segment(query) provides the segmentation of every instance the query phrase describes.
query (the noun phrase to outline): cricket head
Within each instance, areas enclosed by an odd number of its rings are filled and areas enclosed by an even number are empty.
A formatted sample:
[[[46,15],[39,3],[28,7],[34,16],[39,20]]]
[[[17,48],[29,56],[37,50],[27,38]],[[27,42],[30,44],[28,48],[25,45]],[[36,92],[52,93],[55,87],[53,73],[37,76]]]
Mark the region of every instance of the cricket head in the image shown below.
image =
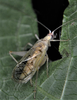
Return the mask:
[[[51,41],[55,38],[54,31],[53,32],[49,31],[49,34],[43,39],[50,41]]]

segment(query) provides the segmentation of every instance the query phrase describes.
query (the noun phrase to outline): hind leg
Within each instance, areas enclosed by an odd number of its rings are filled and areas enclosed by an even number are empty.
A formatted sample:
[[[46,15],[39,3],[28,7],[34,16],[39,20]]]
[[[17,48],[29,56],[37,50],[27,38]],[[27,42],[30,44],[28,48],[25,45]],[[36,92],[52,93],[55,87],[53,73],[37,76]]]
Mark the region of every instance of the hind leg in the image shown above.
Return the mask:
[[[42,62],[39,66],[39,68],[47,61],[47,77],[48,75],[48,55],[46,54],[43,60],[42,61]],[[38,70],[37,68],[36,79],[35,83],[34,96],[34,100],[36,97],[36,93],[37,85],[37,81],[39,69]]]
[[[48,75],[48,55],[46,54],[41,64],[39,65],[42,66],[47,60],[47,77]]]
[[[9,51],[9,53],[13,60],[17,63],[19,62],[14,58],[14,56],[12,55],[12,51]]]

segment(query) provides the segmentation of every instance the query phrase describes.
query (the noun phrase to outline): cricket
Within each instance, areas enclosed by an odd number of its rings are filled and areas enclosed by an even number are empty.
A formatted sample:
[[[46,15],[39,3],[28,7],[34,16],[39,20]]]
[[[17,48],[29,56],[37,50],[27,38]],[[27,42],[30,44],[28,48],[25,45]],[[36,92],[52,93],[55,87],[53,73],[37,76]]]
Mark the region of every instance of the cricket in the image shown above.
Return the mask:
[[[28,43],[31,47],[31,49],[27,51],[21,51],[17,52],[13,51],[9,51],[9,53],[10,55],[17,64],[13,70],[12,77],[16,82],[21,83],[27,83],[29,80],[32,86],[32,78],[37,71],[37,74],[39,70],[46,61],[47,63],[47,77],[48,75],[48,58],[47,51],[49,46],[51,46],[50,43],[52,41],[69,41],[67,40],[57,40],[53,39],[56,37],[54,34],[55,31],[62,26],[70,22],[69,20],[67,23],[66,23],[60,26],[53,31],[51,33],[50,29],[49,29],[40,22],[38,20],[38,23],[45,27],[49,32],[44,38],[40,39],[39,38],[36,34],[35,37],[36,37],[38,41],[33,45],[29,43]],[[23,57],[19,60],[21,61],[17,61],[12,54],[20,56],[21,56]],[[71,21],[73,21],[72,19]],[[35,89],[36,91],[36,88]],[[35,99],[35,96],[34,97]]]

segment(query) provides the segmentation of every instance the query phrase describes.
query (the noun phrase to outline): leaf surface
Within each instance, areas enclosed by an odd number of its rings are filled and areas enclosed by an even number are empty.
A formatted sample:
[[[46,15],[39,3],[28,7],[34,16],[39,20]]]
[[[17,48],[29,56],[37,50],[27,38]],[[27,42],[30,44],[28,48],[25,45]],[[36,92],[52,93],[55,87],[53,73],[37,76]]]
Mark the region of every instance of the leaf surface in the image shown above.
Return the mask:
[[[9,51],[17,51],[22,50],[22,46],[23,48],[28,42],[34,43],[34,38],[35,40],[34,34],[38,33],[37,32],[37,27],[35,21],[30,17],[35,18],[35,16],[33,13],[30,0],[22,0],[24,1],[18,0],[17,2],[13,0],[0,0],[0,49],[1,47],[0,52],[0,100],[33,100],[33,95],[34,85],[32,88],[29,82],[26,84],[19,84],[15,82],[11,79],[12,73],[12,71],[16,64],[9,55]],[[49,65],[49,77],[47,77],[46,72],[46,64],[40,69],[37,82],[37,89],[36,100],[76,100],[77,98],[77,20],[73,20],[73,21],[64,26],[63,26],[61,39],[65,39],[65,40],[69,39],[69,41],[65,42],[61,42],[60,47],[60,52],[62,53],[63,57],[63,59],[54,62],[50,62]],[[77,17],[77,12],[76,7],[77,3],[76,0],[70,0],[70,4],[69,6],[66,10],[64,14],[64,18],[63,21],[64,23],[68,21]],[[35,82],[36,78],[36,74],[33,78],[33,82]],[[66,51],[69,56],[67,57],[65,56],[67,56],[63,50]]]

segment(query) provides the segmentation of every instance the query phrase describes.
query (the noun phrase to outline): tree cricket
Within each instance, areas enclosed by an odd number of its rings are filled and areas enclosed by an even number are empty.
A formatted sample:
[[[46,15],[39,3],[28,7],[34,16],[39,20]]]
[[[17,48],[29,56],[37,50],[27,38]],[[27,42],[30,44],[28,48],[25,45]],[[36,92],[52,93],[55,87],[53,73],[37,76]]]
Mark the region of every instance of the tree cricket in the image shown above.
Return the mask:
[[[37,35],[35,35],[38,40],[34,45],[30,44],[29,44],[31,47],[32,48],[28,51],[21,51],[17,52],[9,51],[9,53],[10,55],[17,64],[13,70],[13,74],[12,76],[14,80],[20,83],[27,83],[30,79],[31,86],[32,84],[32,78],[37,71],[38,74],[38,71],[47,60],[47,76],[48,74],[48,58],[47,51],[49,46],[51,46],[50,43],[52,41],[69,41],[67,40],[57,40],[53,39],[56,37],[54,34],[55,31],[62,26],[66,24],[66,23],[60,26],[53,31],[52,32],[45,26],[41,23],[41,22],[37,21],[46,28],[49,32],[44,38],[40,39],[39,38]],[[21,56],[23,57],[19,60],[21,61],[18,61],[14,58],[12,54],[19,55],[17,56]],[[69,22],[70,21],[66,22],[69,23]],[[35,96],[34,97],[35,99]]]

